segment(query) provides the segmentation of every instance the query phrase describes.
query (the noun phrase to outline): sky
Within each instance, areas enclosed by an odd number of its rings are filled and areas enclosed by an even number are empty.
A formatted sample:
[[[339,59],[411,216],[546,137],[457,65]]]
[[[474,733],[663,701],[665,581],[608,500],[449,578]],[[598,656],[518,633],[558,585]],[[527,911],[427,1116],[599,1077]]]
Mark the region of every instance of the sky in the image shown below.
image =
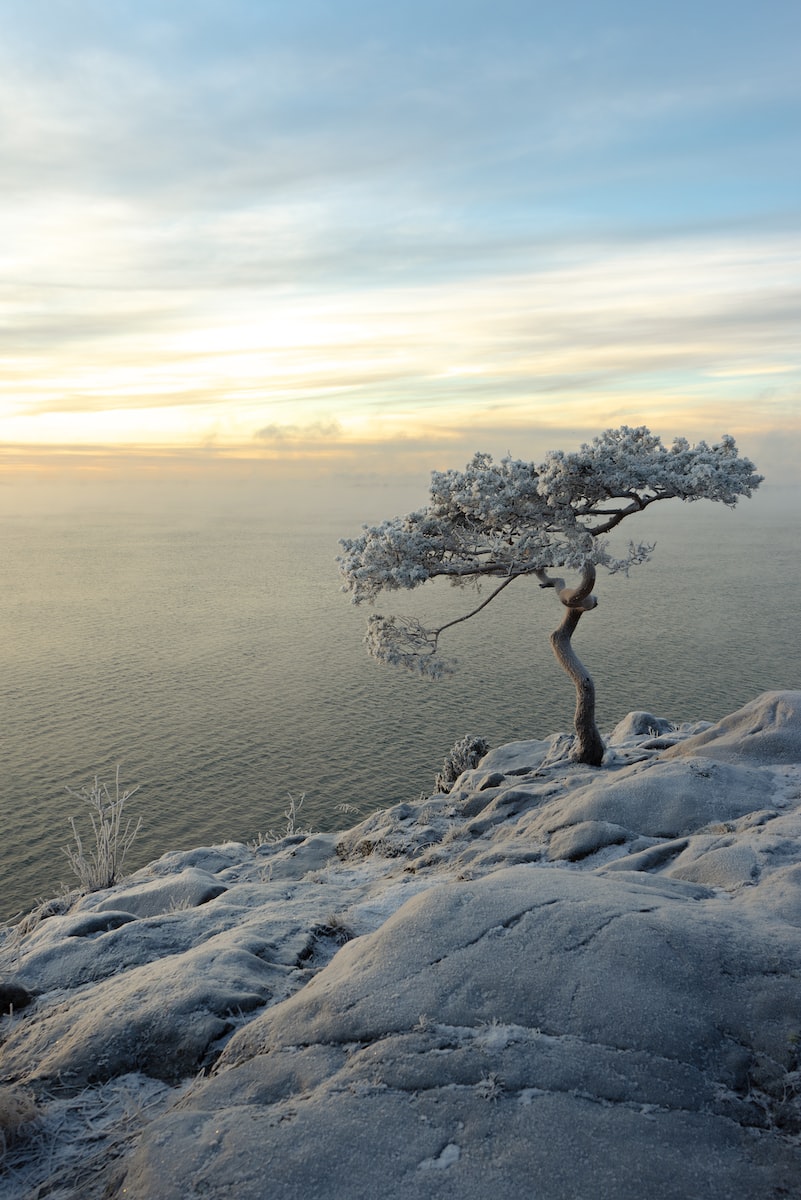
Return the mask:
[[[771,482],[801,483],[801,6],[794,0],[645,3],[641,0],[410,0],[394,5],[333,0],[0,0],[0,482],[58,477],[235,478],[257,472],[279,479],[397,480],[464,463],[478,449],[536,459],[550,448],[573,448],[609,426],[646,424],[666,439],[733,436]]]

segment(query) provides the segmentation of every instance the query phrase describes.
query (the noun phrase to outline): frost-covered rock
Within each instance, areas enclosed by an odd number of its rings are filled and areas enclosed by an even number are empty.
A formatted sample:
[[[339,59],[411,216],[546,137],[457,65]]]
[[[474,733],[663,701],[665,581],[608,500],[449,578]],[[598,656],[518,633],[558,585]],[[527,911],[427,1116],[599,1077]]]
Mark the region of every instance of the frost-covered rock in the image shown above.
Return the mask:
[[[774,691],[765,693],[734,713],[672,749],[672,755],[683,758],[703,755],[717,760],[766,766],[784,763],[801,763],[801,691]]]
[[[92,906],[100,912],[113,909],[140,917],[155,916],[182,908],[189,908],[204,904],[222,894],[227,888],[209,872],[195,867],[189,867],[175,875],[156,879],[136,885],[119,885]]]
[[[661,885],[550,869],[512,868],[478,881],[449,883],[409,902],[377,932],[350,944],[300,993],[251,1022],[229,1043],[213,1080],[198,1086],[146,1136],[126,1178],[126,1197],[224,1196],[234,1177],[239,1200],[263,1196],[256,1156],[283,1169],[270,1187],[274,1195],[421,1196],[421,1174],[453,1145],[440,1195],[483,1198],[495,1187],[504,1196],[526,1195],[531,1178],[548,1198],[581,1196],[587,1163],[592,1161],[593,1195],[761,1196],[792,1179],[798,1151],[777,1139],[759,1146],[766,1110],[749,1095],[752,1072],[770,1066],[762,1085],[783,1086],[790,1070],[788,1046],[797,1026],[795,972],[801,952],[801,930],[791,936],[734,912],[726,900],[664,880]]]
[[[541,838],[567,826],[590,821],[612,822],[629,830],[631,834],[662,838],[675,838],[701,829],[710,824],[736,819],[764,805],[765,779],[758,771],[705,759],[678,762],[648,761],[625,768],[560,795],[537,808],[526,826],[531,835]]]
[[[612,745],[622,744],[635,738],[640,739],[644,736],[655,737],[671,733],[674,728],[671,722],[644,711],[635,711],[628,714],[614,729],[609,740]]]
[[[451,793],[396,805],[348,830],[250,848],[237,844],[166,855],[130,880],[8,933],[0,949],[0,977],[33,1001],[0,1022],[1,1083],[31,1095],[38,1116],[8,1155],[10,1200],[61,1188],[65,1196],[168,1200],[198,1197],[284,1200],[438,1196],[472,1200],[540,1192],[550,1200],[593,1194],[612,1200],[697,1196],[725,1200],[796,1194],[801,1171],[801,1074],[798,981],[801,976],[801,693],[769,693],[715,726],[669,724],[650,713],[632,714],[618,726],[603,770],[572,766],[560,755],[560,737],[496,748],[457,780]]]

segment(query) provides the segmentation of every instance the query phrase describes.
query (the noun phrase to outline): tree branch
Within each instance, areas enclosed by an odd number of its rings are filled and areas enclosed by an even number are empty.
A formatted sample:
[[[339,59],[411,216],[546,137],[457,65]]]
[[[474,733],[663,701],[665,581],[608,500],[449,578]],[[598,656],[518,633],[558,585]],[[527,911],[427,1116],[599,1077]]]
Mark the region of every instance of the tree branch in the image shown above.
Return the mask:
[[[595,537],[610,531],[618,525],[628,516],[643,510],[651,504],[660,500],[676,498],[675,493],[667,492],[662,492],[648,498],[638,497],[636,502],[624,509],[618,511],[611,516],[609,520],[589,530],[591,536]],[[598,514],[588,512],[582,516],[591,517]]]
[[[463,622],[469,619],[481,611],[505,588],[518,577],[518,575],[510,574],[479,606],[470,612],[445,624],[437,629],[431,631],[435,639],[435,643],[441,633],[447,629],[455,625]]]
[[[434,568],[431,572],[431,577],[462,578],[487,575],[498,577],[501,573],[506,577],[503,585],[515,578],[536,573],[538,569],[531,565],[514,565],[496,561],[464,567],[446,566]]]
[[[541,588],[554,588],[561,602],[568,608],[582,612],[589,611],[597,607],[597,600],[591,593],[596,581],[596,572],[595,565],[588,561],[583,566],[581,583],[575,588],[568,588],[564,579],[560,577],[550,577],[544,569],[538,569],[534,572],[540,580]]]

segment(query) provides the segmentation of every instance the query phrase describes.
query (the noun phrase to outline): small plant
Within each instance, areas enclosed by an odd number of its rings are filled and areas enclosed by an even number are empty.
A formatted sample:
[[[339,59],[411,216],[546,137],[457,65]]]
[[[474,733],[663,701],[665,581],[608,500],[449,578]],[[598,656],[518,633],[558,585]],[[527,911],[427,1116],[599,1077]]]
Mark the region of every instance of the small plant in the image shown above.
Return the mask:
[[[475,1086],[475,1091],[480,1098],[491,1102],[497,1102],[504,1093],[505,1087],[503,1080],[496,1073],[489,1073],[481,1078]]]
[[[41,922],[53,916],[61,915],[68,912],[78,894],[77,890],[69,890],[62,884],[62,893],[59,897],[47,900],[39,900],[31,910],[19,919],[13,918],[16,923],[9,922],[2,927],[2,939],[4,951],[18,948],[25,937],[36,929]]]
[[[300,810],[305,802],[305,792],[296,796],[291,793],[287,793],[289,803],[284,813],[286,823],[284,829],[280,831],[269,830],[265,833],[259,833],[258,838],[250,844],[254,850],[264,845],[274,844],[288,837],[299,836],[309,836],[312,832],[311,828],[300,828],[298,823]]]
[[[327,938],[341,946],[354,938],[355,934],[345,914],[333,912],[326,917],[325,921],[315,926],[313,930],[314,935],[319,938]]]
[[[25,1091],[9,1086],[0,1086],[0,1166],[2,1166],[8,1149],[12,1144],[24,1126],[36,1120],[40,1114],[32,1095]]]
[[[435,778],[435,788],[438,793],[446,794],[450,792],[455,781],[464,771],[474,768],[489,749],[489,743],[483,738],[466,735],[451,748],[445,759],[441,770]]]
[[[63,848],[83,891],[93,892],[112,886],[119,878],[127,854],[139,833],[142,821],[141,816],[134,825],[129,818],[123,825],[123,816],[126,803],[139,790],[139,786],[120,792],[120,769],[118,764],[115,776],[115,791],[113,799],[106,784],[100,782],[96,775],[92,787],[85,787],[76,792],[67,787],[69,794],[89,807],[95,847],[86,853],[74,817],[69,818],[75,845]]]

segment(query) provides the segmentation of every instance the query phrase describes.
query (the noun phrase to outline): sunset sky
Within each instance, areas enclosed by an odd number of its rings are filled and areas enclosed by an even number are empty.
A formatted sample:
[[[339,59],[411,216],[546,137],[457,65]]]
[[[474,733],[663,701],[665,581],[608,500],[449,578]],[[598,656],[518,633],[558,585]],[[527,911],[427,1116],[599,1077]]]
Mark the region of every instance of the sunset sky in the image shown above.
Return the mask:
[[[351,0],[25,0],[0,0],[0,229],[0,479],[60,472],[267,470],[279,475],[399,476],[428,467],[461,466],[475,448],[530,458],[619,424],[646,424],[666,438],[734,435],[770,481],[801,482],[801,5],[795,0],[648,3],[607,0],[409,0],[390,6]]]

